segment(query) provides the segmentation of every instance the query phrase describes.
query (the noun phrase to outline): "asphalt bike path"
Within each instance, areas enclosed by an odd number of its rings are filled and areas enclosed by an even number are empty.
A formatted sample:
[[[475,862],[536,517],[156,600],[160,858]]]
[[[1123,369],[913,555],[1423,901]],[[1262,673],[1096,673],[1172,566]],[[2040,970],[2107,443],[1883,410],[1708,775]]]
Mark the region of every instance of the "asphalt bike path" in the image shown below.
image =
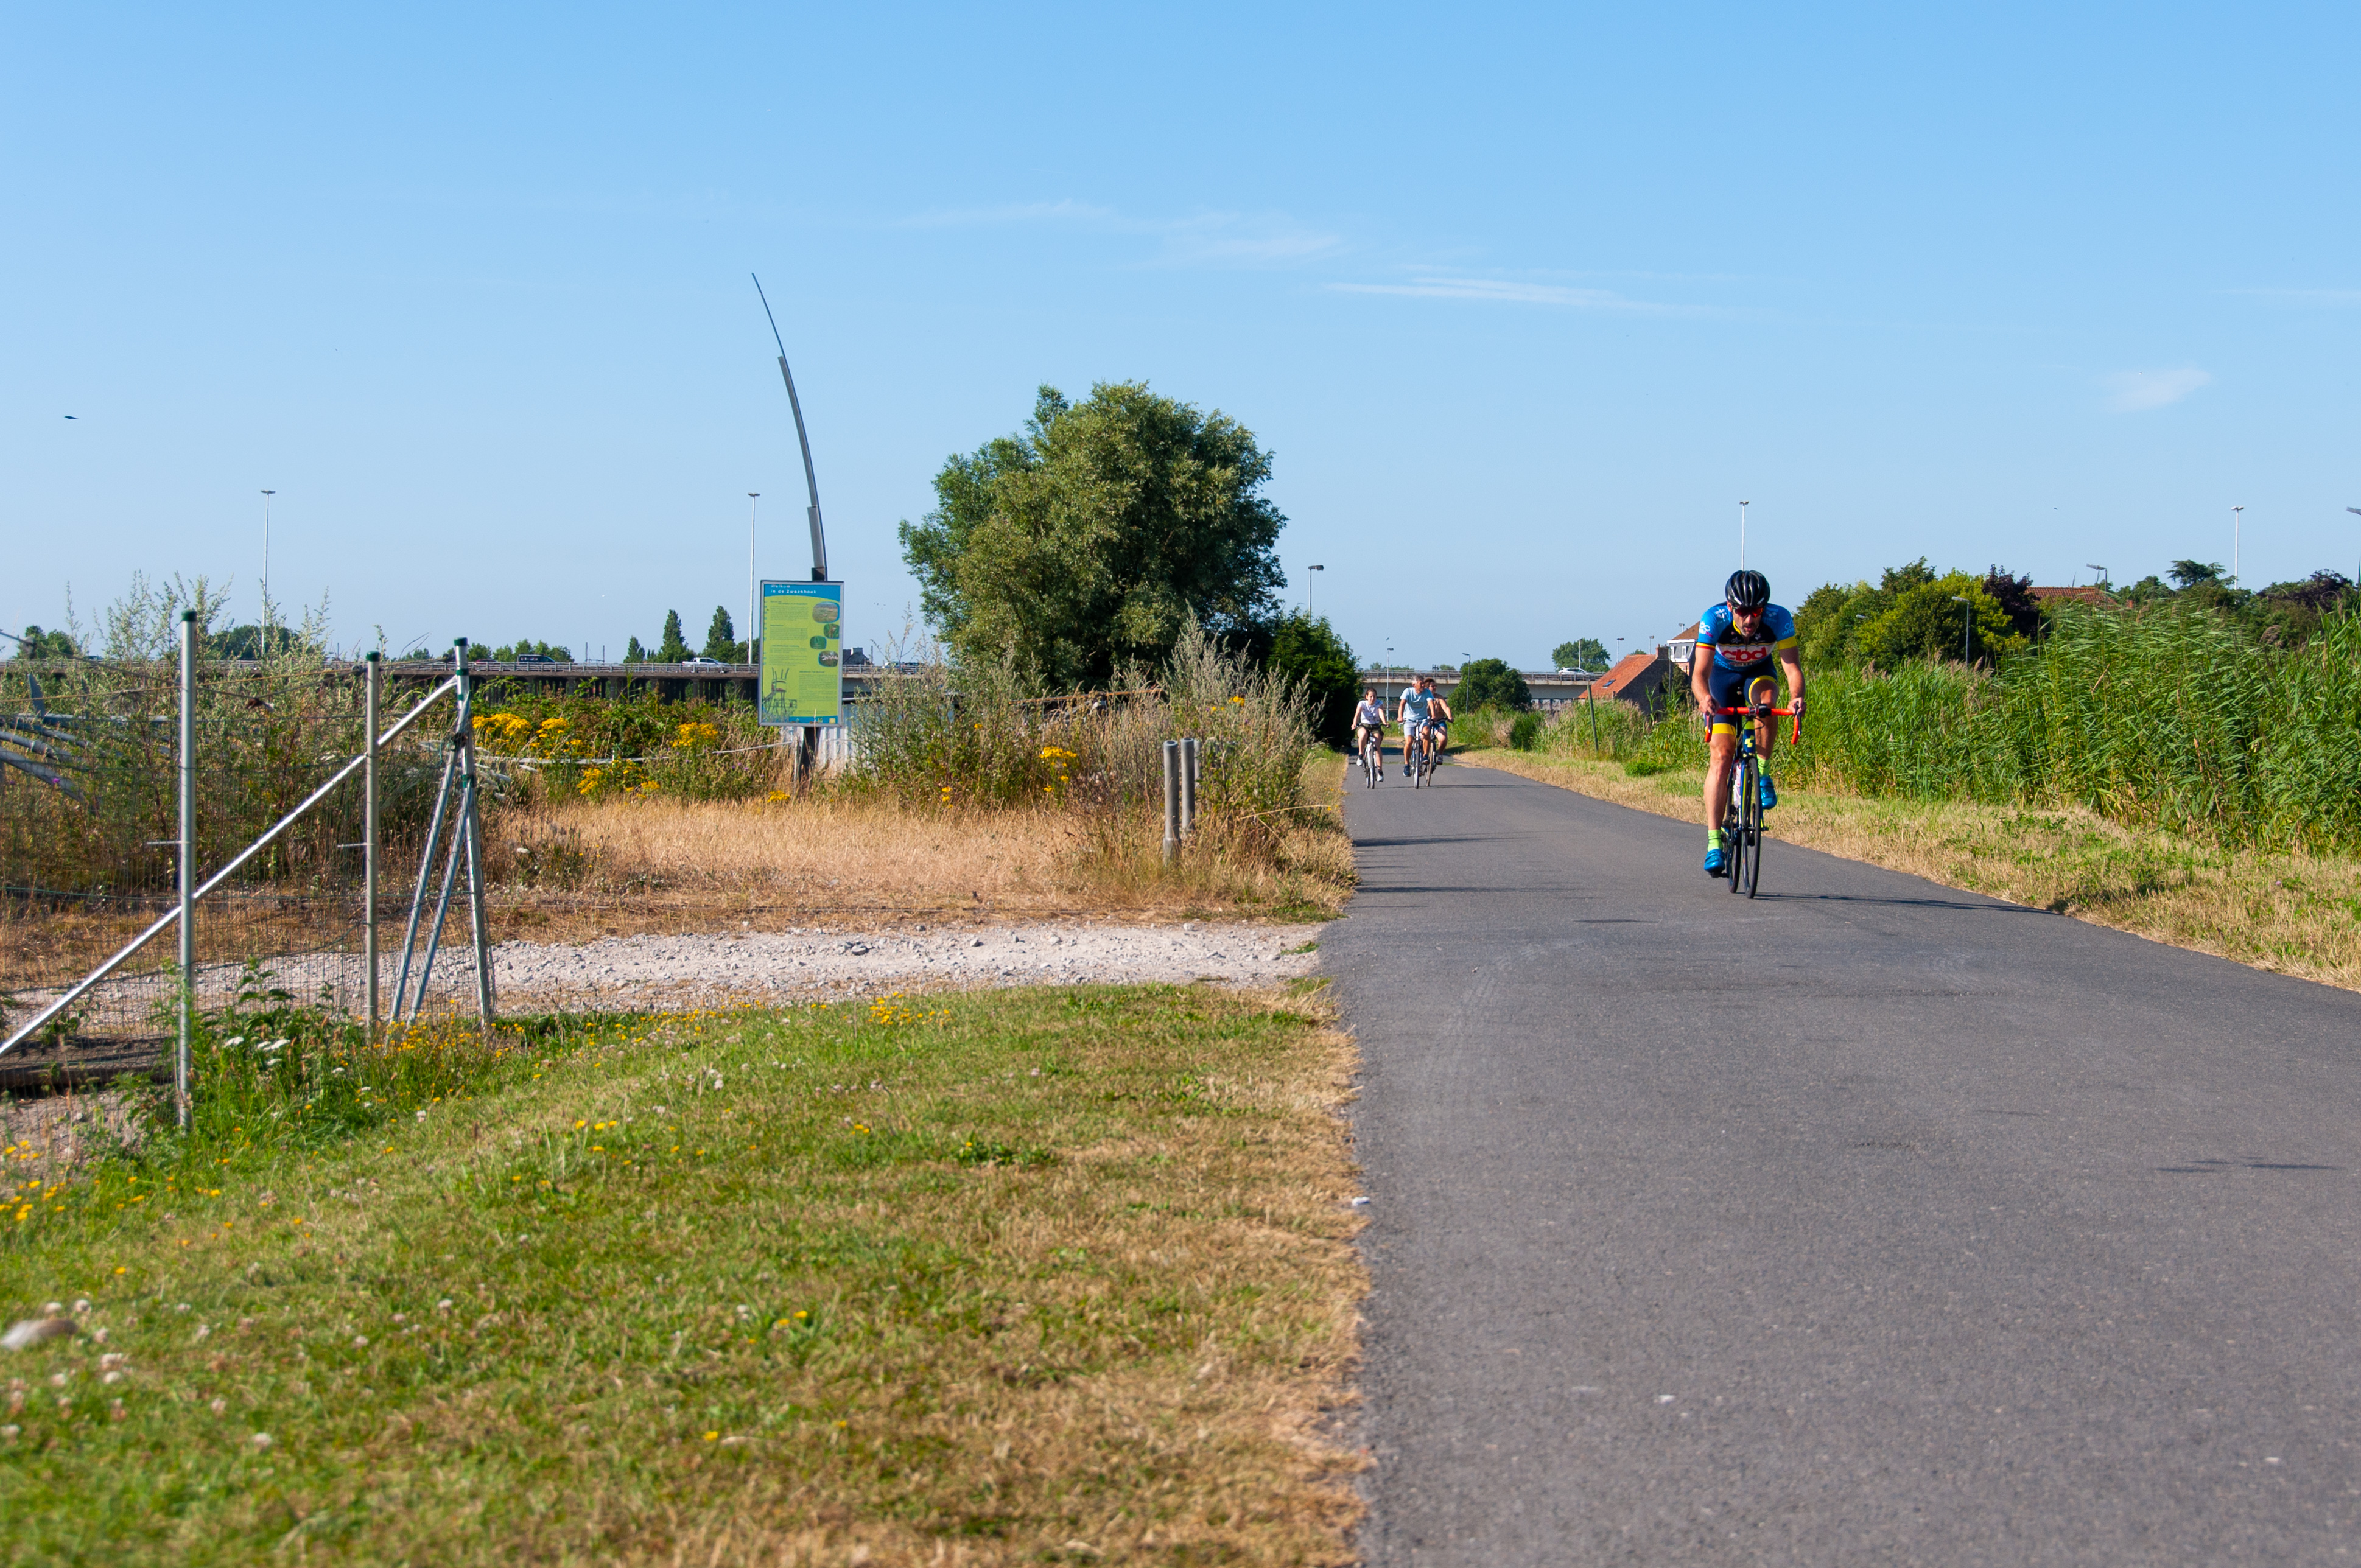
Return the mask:
[[[1703,876],[1701,828],[1485,769],[1450,766],[1415,791],[1389,766],[1384,786],[1345,790],[1362,885],[1320,950],[1363,1054],[1354,1126],[1371,1204],[1362,1432],[1374,1455],[1360,1547],[1368,1564],[2337,1563],[2361,1559],[2361,998],[1772,840],[1755,901]]]

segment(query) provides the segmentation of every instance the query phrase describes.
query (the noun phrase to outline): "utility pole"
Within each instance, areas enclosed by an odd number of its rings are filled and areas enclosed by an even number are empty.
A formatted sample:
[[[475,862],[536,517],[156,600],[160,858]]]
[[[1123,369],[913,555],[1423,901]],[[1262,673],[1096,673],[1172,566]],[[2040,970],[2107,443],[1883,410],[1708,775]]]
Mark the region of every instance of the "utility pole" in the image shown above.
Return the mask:
[[[265,522],[263,537],[262,567],[260,583],[262,642],[260,655],[267,658],[269,651],[270,604],[268,589],[271,499],[276,490],[266,488],[260,491],[265,500]]]
[[[749,563],[749,617],[746,634],[749,663],[755,660],[755,640],[758,634],[760,608],[759,583],[756,569],[756,529],[760,492],[747,492],[750,502]]]

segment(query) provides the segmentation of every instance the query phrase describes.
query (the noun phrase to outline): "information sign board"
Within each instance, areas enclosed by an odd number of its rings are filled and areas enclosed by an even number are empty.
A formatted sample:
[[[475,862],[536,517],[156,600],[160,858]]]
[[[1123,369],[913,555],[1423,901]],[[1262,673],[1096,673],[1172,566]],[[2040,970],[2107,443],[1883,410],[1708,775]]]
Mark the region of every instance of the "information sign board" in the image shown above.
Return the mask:
[[[840,582],[765,581],[762,583],[761,667],[758,715],[763,725],[838,726],[844,722],[841,692],[842,623]]]

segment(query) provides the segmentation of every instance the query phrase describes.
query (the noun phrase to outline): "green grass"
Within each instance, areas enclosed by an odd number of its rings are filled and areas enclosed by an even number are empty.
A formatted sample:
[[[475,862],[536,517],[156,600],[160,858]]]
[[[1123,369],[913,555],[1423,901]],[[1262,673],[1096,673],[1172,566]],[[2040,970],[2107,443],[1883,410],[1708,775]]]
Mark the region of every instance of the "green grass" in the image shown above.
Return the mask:
[[[1246,997],[1206,987],[983,992],[796,1010],[561,1021],[469,1048],[445,1039],[436,1073],[383,1079],[336,1117],[156,1135],[26,1203],[0,1243],[0,1309],[18,1318],[60,1301],[85,1332],[1,1361],[12,1406],[0,1439],[0,1499],[14,1562],[251,1563],[280,1552],[346,1562],[687,1561],[1343,1561],[1349,1462],[1312,1435],[1352,1353],[1351,1171],[1334,1114],[1350,1064],[1312,992]]]

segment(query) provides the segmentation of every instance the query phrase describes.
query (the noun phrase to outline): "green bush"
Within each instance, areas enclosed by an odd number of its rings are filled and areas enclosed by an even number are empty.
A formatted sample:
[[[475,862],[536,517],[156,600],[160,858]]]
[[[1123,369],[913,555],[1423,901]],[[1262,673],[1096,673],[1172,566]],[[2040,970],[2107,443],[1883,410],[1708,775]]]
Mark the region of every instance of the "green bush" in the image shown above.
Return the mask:
[[[1512,749],[1522,751],[1531,751],[1536,750],[1544,728],[1544,721],[1540,714],[1529,710],[1517,714],[1510,728],[1510,743]]]

